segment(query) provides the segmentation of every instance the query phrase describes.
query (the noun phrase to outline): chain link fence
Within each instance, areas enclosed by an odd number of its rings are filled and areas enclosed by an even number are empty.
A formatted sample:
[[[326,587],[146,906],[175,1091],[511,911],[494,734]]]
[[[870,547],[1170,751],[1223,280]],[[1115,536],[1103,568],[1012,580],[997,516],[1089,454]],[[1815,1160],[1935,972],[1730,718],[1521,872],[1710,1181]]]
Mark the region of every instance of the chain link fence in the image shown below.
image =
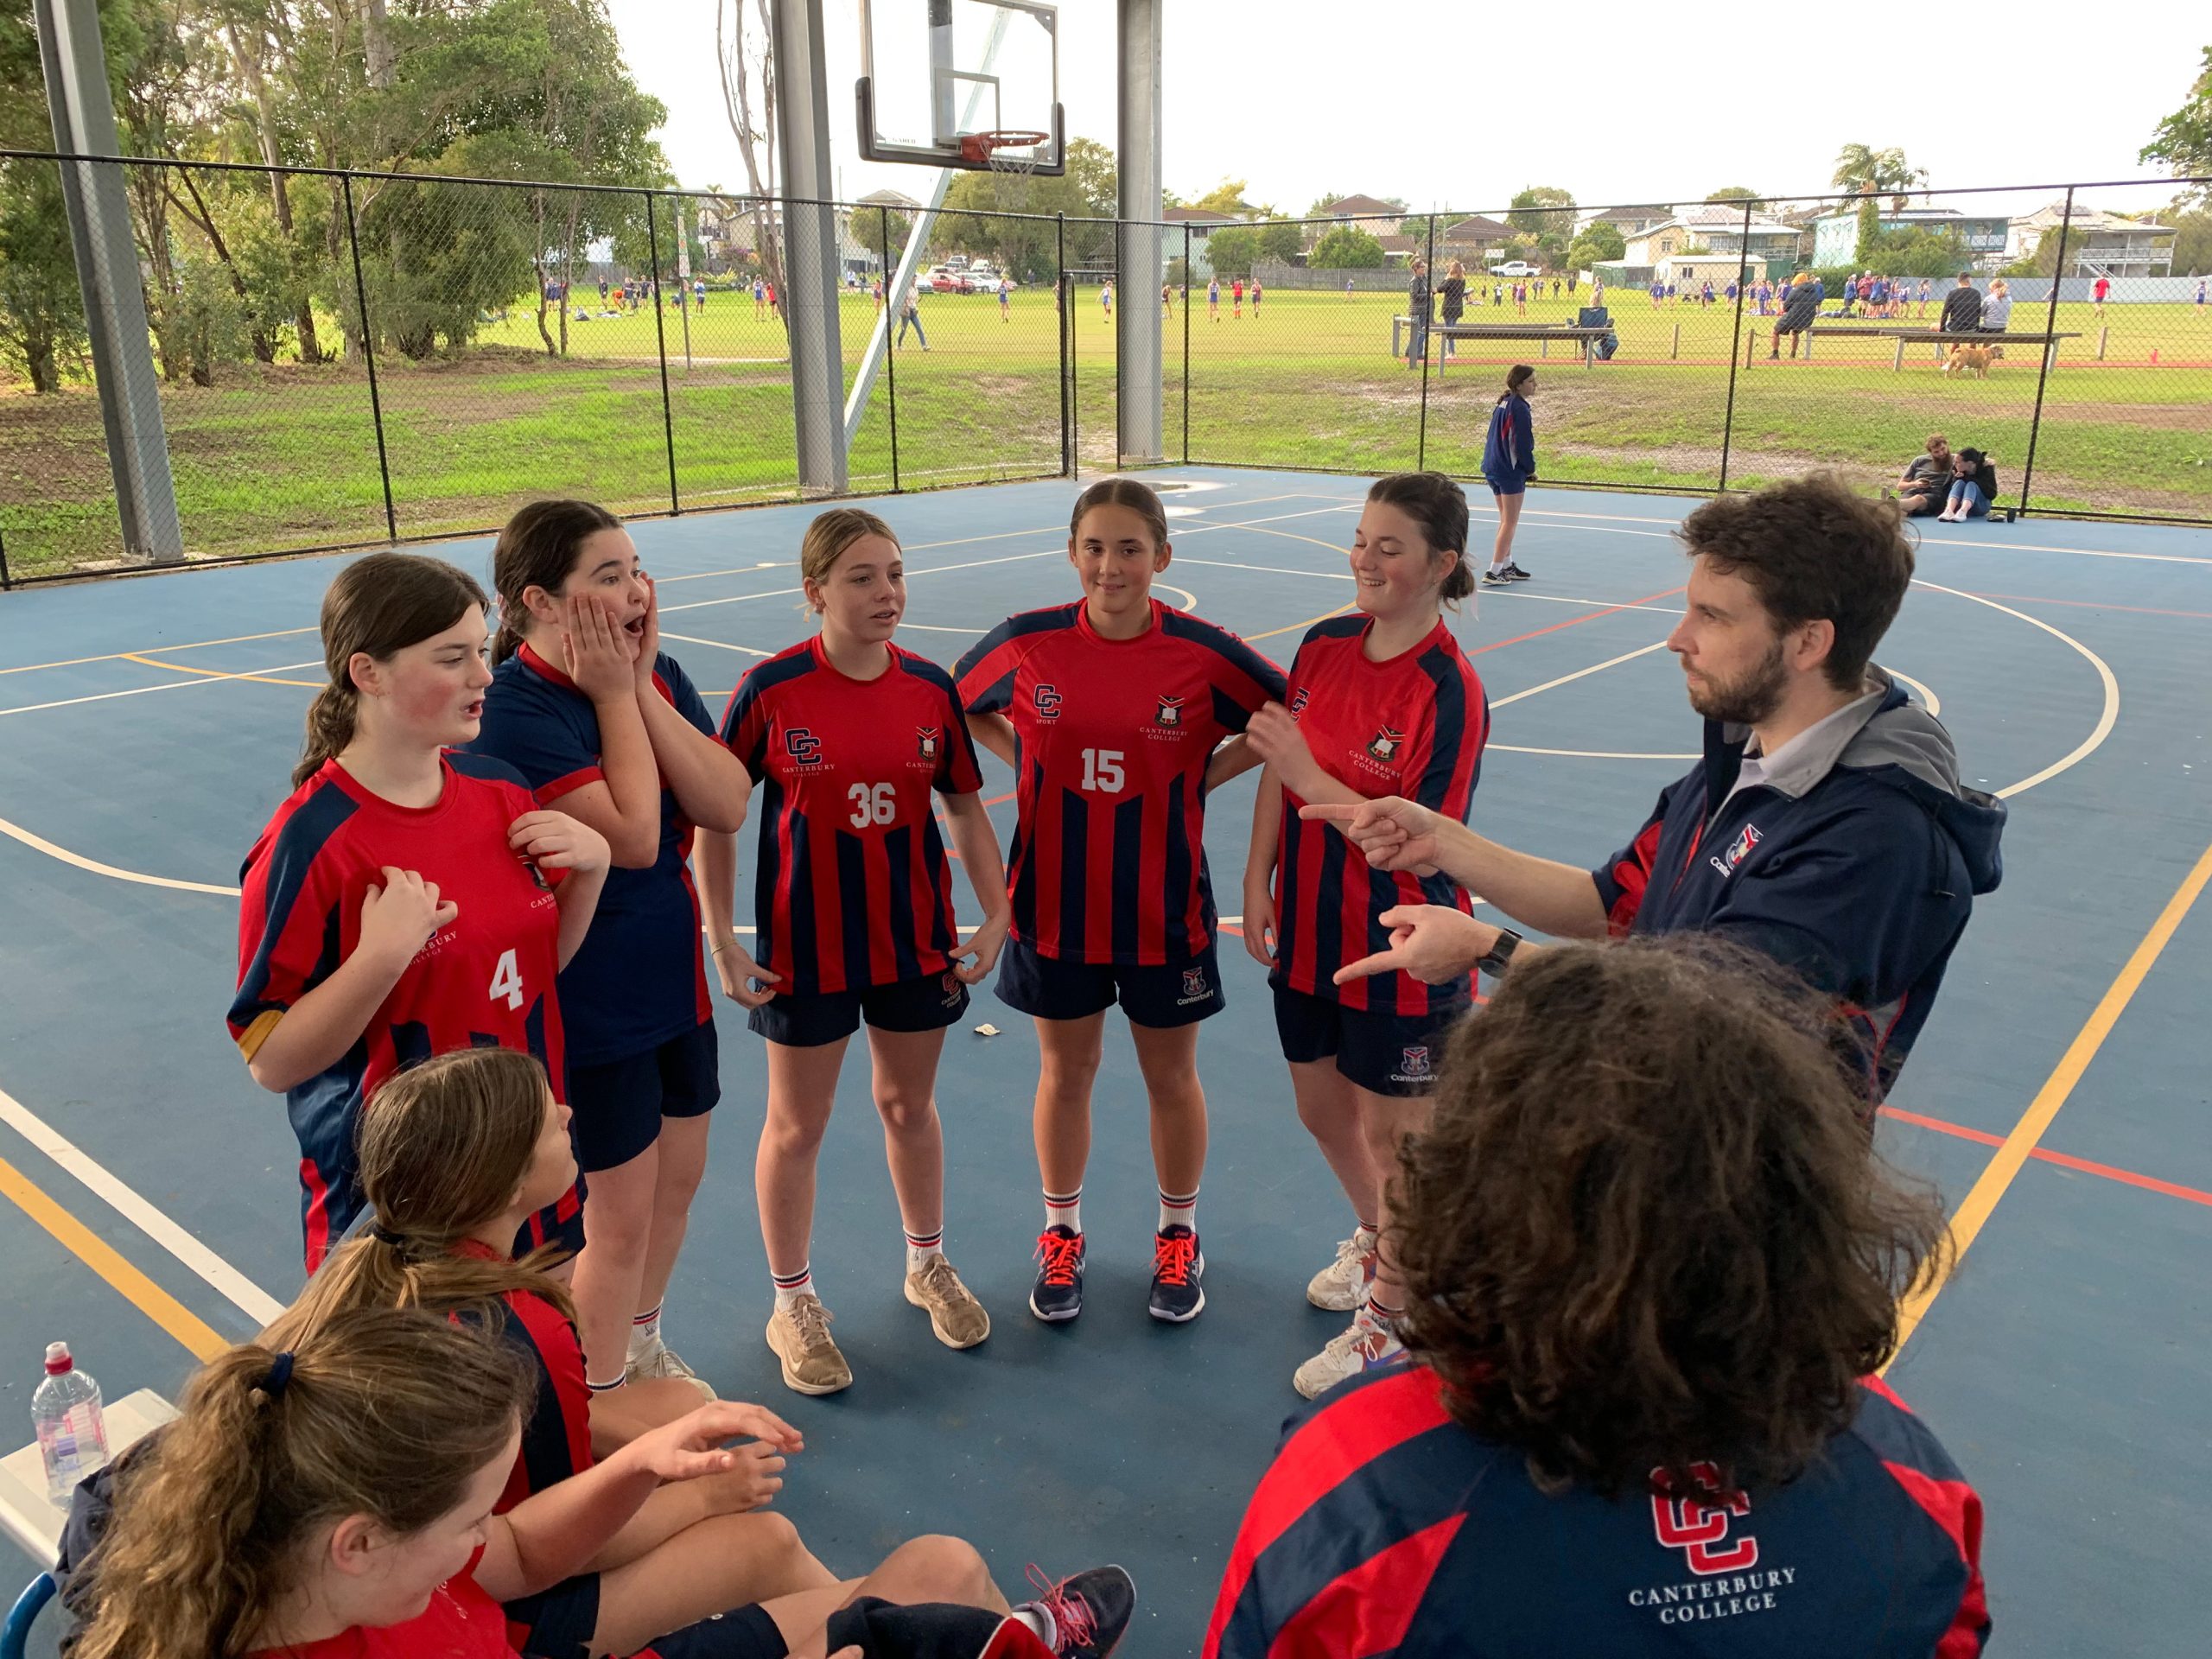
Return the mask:
[[[908,282],[896,281],[919,208],[835,204],[849,488],[871,494],[1119,467],[1120,330],[1161,329],[1163,461],[1370,474],[1426,466],[1478,480],[1490,416],[1513,364],[1535,366],[1539,475],[1547,484],[1696,492],[1748,488],[1820,465],[1890,486],[1932,433],[1985,452],[1999,471],[1998,509],[2212,524],[2212,180],[1967,192],[1224,222],[1198,216],[1159,226],[1160,270],[1122,270],[1125,249],[1152,245],[1119,221],[1018,212],[938,213],[926,222]],[[72,165],[123,188],[139,269],[117,275],[143,293],[161,423],[188,557],[217,560],[488,531],[533,495],[583,494],[632,516],[800,499],[779,204],[713,194],[152,161],[65,162],[39,153],[0,152],[0,578],[16,582],[136,567],[124,555],[60,172]]]

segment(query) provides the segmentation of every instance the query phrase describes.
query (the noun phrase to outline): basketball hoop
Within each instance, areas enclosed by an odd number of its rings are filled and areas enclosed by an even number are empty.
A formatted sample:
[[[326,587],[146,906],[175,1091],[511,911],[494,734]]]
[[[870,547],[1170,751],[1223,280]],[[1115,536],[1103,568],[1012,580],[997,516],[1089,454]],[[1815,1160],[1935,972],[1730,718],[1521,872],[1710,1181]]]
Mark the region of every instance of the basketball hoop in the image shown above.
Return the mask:
[[[1039,130],[987,130],[961,136],[960,149],[964,160],[981,164],[1004,181],[999,194],[1001,206],[1011,212],[1026,208],[1043,147],[1050,143],[1052,134]]]

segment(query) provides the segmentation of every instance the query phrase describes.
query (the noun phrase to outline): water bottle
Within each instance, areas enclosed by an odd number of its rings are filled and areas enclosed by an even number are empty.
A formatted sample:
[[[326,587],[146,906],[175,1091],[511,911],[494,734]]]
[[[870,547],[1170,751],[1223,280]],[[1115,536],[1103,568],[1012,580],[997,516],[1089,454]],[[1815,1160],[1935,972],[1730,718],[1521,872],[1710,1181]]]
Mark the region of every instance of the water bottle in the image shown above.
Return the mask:
[[[35,1392],[32,1408],[36,1436],[42,1455],[49,1498],[67,1505],[80,1479],[105,1465],[108,1456],[100,1389],[95,1379],[75,1368],[67,1343],[55,1341],[46,1349],[46,1377]]]

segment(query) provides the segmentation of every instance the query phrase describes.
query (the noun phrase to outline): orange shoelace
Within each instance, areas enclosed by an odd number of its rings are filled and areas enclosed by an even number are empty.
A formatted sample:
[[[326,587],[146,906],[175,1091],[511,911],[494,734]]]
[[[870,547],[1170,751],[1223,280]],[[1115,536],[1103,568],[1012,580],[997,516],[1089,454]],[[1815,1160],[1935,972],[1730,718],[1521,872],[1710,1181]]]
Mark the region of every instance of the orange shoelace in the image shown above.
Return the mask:
[[[1044,1267],[1044,1281],[1047,1286],[1064,1287],[1072,1285],[1082,1260],[1083,1246],[1081,1236],[1064,1237],[1048,1231],[1039,1236],[1037,1256]]]
[[[1176,1236],[1155,1236],[1155,1278],[1166,1284],[1179,1286],[1187,1284],[1197,1256],[1198,1243],[1194,1235],[1185,1234]]]

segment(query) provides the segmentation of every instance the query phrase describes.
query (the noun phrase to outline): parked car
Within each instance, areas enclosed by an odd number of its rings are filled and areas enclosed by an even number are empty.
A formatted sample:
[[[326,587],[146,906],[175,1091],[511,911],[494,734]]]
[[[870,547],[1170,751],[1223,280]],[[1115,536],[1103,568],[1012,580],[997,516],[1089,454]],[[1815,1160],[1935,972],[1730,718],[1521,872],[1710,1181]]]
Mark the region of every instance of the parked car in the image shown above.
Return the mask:
[[[973,292],[996,293],[1004,279],[1001,272],[987,263],[978,263],[969,265],[964,273],[971,284]]]
[[[1518,278],[1533,276],[1539,274],[1539,268],[1522,260],[1514,260],[1489,267],[1489,272],[1493,276]]]
[[[931,270],[925,280],[931,291],[940,293],[966,292],[968,288],[964,274],[941,264]]]

